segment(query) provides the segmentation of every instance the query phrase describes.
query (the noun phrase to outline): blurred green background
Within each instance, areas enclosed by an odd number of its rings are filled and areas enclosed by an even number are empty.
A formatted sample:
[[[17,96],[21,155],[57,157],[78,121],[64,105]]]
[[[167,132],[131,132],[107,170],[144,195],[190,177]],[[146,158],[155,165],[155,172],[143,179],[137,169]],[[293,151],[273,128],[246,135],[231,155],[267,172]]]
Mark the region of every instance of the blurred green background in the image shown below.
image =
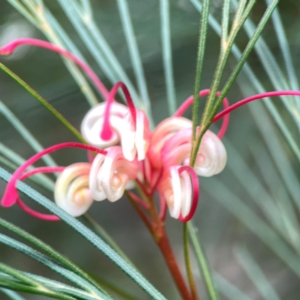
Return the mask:
[[[270,222],[259,203],[266,203],[269,196],[280,213],[284,214],[281,208],[293,198],[271,154],[270,143],[274,133],[281,146],[288,165],[283,161],[288,170],[295,175],[296,183],[300,187],[300,173],[299,162],[269,114],[269,120],[258,112],[263,107],[255,103],[251,112],[246,106],[231,114],[230,126],[224,142],[228,152],[228,165],[223,173],[214,178],[200,178],[201,200],[194,221],[212,267],[221,276],[251,299],[266,299],[247,275],[238,257],[240,247],[246,247],[263,271],[281,299],[300,300],[299,272],[298,277],[264,242],[264,237],[259,238],[255,226],[260,220],[279,233]],[[170,275],[157,247],[128,200],[123,199],[113,204],[106,201],[94,204],[90,210],[91,215],[106,229],[147,278],[169,299],[179,299]],[[82,119],[90,107],[59,56],[42,49],[23,47],[11,56],[0,60],[40,93],[79,130]],[[105,257],[63,223],[51,223],[35,220],[15,206],[9,209],[0,208],[0,216],[16,224],[45,241],[82,267],[124,288],[139,299],[147,299],[143,292]],[[161,45],[159,4],[157,0],[144,1],[128,0],[136,37],[141,55],[156,124],[168,116]],[[188,0],[170,0],[173,62],[178,105],[193,93],[199,18],[199,14]],[[21,121],[40,142],[45,147],[61,142],[74,140],[73,136],[43,107],[21,87],[4,73],[0,72],[0,99]],[[94,18],[127,73],[135,84],[135,79],[116,2],[110,0],[94,1],[92,3]],[[0,0],[0,46],[18,37],[30,37],[46,39],[44,35],[30,23],[6,1]],[[279,7],[296,71],[298,76],[300,45],[300,3],[295,0],[280,1]],[[109,89],[112,85],[95,61],[61,8],[56,1],[44,1],[47,6]],[[32,156],[35,152],[5,118],[0,115],[0,142],[25,158]],[[26,257],[0,244],[1,261],[22,270],[62,280],[55,274]],[[205,59],[202,88],[209,88],[219,53],[219,38],[210,27]],[[167,228],[180,265],[184,270],[181,223],[168,217]],[[240,85],[235,84],[227,96],[232,103],[256,92],[247,77],[241,73]],[[270,21],[262,34],[282,69],[284,64],[274,28]],[[78,150],[64,150],[52,156],[59,165],[66,165],[79,161],[87,161],[86,152]],[[275,89],[263,68],[257,54],[253,53],[248,62],[267,91]],[[273,101],[299,147],[300,143],[299,126],[292,119],[278,99]],[[292,251],[300,258],[297,248],[300,233],[293,227],[296,242],[281,240]],[[201,300],[207,299],[196,264],[193,264]],[[265,8],[265,1],[258,1],[251,19],[257,21]],[[211,12],[220,21],[222,0],[213,0]],[[243,30],[238,38],[238,45],[244,47],[248,39]],[[299,220],[299,209],[293,203],[293,207],[297,225]],[[235,59],[230,58],[225,77],[234,65]],[[41,296],[28,295],[27,299],[46,299]],[[36,187],[52,200],[52,194]],[[247,206],[255,218],[251,214],[236,203]],[[224,292],[221,299],[234,299]],[[6,184],[0,181],[0,195]],[[223,281],[222,291],[230,288]],[[222,286],[220,277],[216,283]],[[30,199],[22,198],[32,205]],[[288,177],[287,182],[293,180]],[[267,131],[264,136],[263,129]]]

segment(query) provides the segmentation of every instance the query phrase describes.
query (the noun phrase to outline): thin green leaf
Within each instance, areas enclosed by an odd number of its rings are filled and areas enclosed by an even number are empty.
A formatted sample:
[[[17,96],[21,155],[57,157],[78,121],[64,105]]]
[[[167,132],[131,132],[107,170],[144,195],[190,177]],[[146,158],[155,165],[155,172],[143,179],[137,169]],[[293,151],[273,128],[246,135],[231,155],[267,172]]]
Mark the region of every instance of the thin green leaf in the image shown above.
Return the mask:
[[[99,298],[90,294],[86,292],[60,282],[56,281],[40,276],[29,273],[23,272],[21,272],[30,278],[35,280],[37,282],[52,290],[59,293],[63,293],[80,299],[87,300],[98,300]],[[1,282],[1,277],[5,279],[19,283],[16,279],[4,273],[0,273],[0,280]]]
[[[25,298],[24,298],[15,292],[7,289],[1,288],[0,287],[0,292],[1,292],[9,297],[10,299],[15,300],[25,300]]]
[[[191,263],[190,258],[189,247],[188,230],[187,223],[183,223],[183,239],[184,251],[185,265],[188,278],[188,281],[190,286],[192,297],[194,300],[198,299],[198,296],[194,278],[193,275]]]
[[[26,90],[35,98],[47,109],[68,129],[82,142],[85,143],[85,141],[75,127],[68,122],[56,109],[41,96],[32,88],[19,77],[9,69],[1,63],[0,64],[0,69],[1,69],[11,77]]]
[[[56,251],[54,249],[37,238],[18,227],[8,222],[1,218],[0,219],[0,226],[1,226],[18,235],[42,250],[50,256],[51,258],[56,260],[61,265],[65,267],[70,270],[96,287],[101,289],[97,283],[85,272],[78,267],[65,257]],[[43,262],[45,260],[42,260],[42,264]]]
[[[28,256],[44,265],[54,271],[66,278],[81,288],[93,295],[97,295],[99,300],[103,298],[108,300],[112,299],[97,283],[94,285],[91,284],[82,277],[62,267],[47,256],[36,250],[7,236],[0,233],[0,243],[4,244]]]
[[[109,245],[122,257],[129,263],[133,266],[135,267],[133,263],[131,261],[126,255],[112,238],[100,224],[94,220],[90,214],[86,213],[83,215],[83,219],[87,221],[94,229],[97,234]]]
[[[200,103],[199,92],[201,88],[202,71],[206,45],[207,32],[209,13],[210,4],[210,0],[203,0],[203,6],[200,24],[199,33],[199,37],[197,57],[196,70],[194,90],[194,97],[192,113],[193,129],[193,141],[196,136],[196,128],[199,122],[199,109]]]
[[[267,186],[269,189],[271,194],[277,205],[280,212],[280,216],[279,216],[282,220],[283,226],[282,231],[284,231],[289,242],[300,255],[300,229],[299,222],[297,218],[297,210],[295,210],[290,196],[287,191],[286,188],[282,187],[282,181],[279,174],[277,169],[272,160],[266,148],[264,147],[251,147],[250,150],[255,158],[259,169]]]
[[[7,0],[12,6],[29,20],[33,25],[37,26],[37,22],[34,16],[25,8],[23,4],[22,4],[17,0]]]
[[[209,297],[212,300],[219,300],[220,298],[217,291],[208,262],[201,244],[200,245],[199,237],[197,237],[196,232],[193,225],[191,221],[187,223],[187,226],[188,232],[194,249],[197,260],[198,265],[205,283]]]
[[[275,290],[271,285],[269,281],[263,272],[260,267],[250,253],[246,248],[237,248],[236,251],[236,255],[239,262],[262,296],[264,300],[280,300],[279,296]]]
[[[57,0],[66,15],[87,47],[91,53],[97,63],[101,69],[113,85],[117,81],[117,77],[115,73],[111,69],[105,58],[101,52],[97,48],[95,43],[90,37],[89,33],[82,24],[74,7],[78,1]]]
[[[240,0],[238,4],[238,8],[237,6],[236,11],[232,25],[232,28],[235,28],[242,17],[244,10],[245,12],[245,7],[247,3],[247,0]]]
[[[282,221],[280,217],[281,213],[277,206],[274,202],[273,199],[263,185],[259,178],[255,175],[251,169],[247,164],[241,155],[230,143],[230,142],[224,139],[228,153],[235,159],[233,160],[229,160],[228,165],[230,170],[234,176],[237,184],[244,188],[251,197],[251,198],[262,211],[269,220],[273,227],[277,229],[284,238],[286,238],[286,232]],[[264,199],[263,201],[260,199]],[[243,176],[240,175],[243,174]]]
[[[105,255],[109,258],[134,281],[149,295],[155,299],[162,300],[166,298],[150,284],[140,273],[129,264],[116,252],[99,237],[95,234],[89,229],[76,219],[68,214],[45,197],[27,185],[22,182],[18,182],[17,187],[19,190],[28,196],[33,200],[41,205],[59,217],[70,226],[74,229],[85,238],[99,250]],[[0,167],[0,177],[6,181],[8,181],[11,175],[7,171]]]
[[[176,93],[175,89],[173,69],[172,58],[171,32],[170,25],[170,4],[169,0],[160,0],[160,7],[161,29],[161,33],[162,49],[163,59],[165,78],[167,92],[167,96],[169,111],[169,115],[173,115],[177,107],[176,102]]]
[[[220,203],[228,210],[245,226],[265,244],[286,263],[293,272],[300,277],[300,263],[299,258],[286,244],[270,226],[266,223],[259,217],[244,203],[235,195],[221,182],[214,178],[205,182],[205,185],[202,185],[205,190],[216,200]]]
[[[251,298],[246,295],[235,286],[229,282],[223,277],[220,274],[214,273],[214,278],[220,292],[221,293],[226,297],[231,300],[252,300]]]
[[[300,162],[300,150],[289,131],[277,110],[272,102],[269,98],[263,99],[263,101],[277,124],[284,135],[290,146],[293,151],[299,160]],[[263,86],[257,78],[255,74],[250,67],[248,63],[245,63],[242,69],[242,73],[243,71],[249,79],[249,80],[255,88],[256,92],[261,93],[265,92],[265,88]],[[209,23],[215,32],[220,36],[221,34],[221,29],[220,25],[214,17],[210,15],[209,18]],[[232,52],[235,58],[239,60],[242,54],[238,47],[234,44],[232,48]],[[189,0],[200,13],[202,10],[202,4],[197,0]],[[243,91],[245,90],[245,86],[241,84],[242,88],[240,89]],[[239,83],[239,78],[237,78],[237,79]]]
[[[228,37],[228,30],[230,11],[230,0],[224,0],[223,7],[222,16],[221,35],[221,52],[225,52],[227,47]],[[237,17],[236,22],[238,22],[238,18]],[[237,10],[237,14],[238,16],[238,12]],[[235,25],[235,22],[234,23]]]
[[[23,0],[24,4],[31,13],[35,18],[36,22],[32,23],[40,30],[41,30],[50,41],[60,47],[65,48],[69,47],[68,49],[76,55],[81,58],[83,57],[79,55],[78,56],[79,52],[71,40],[63,30],[59,24],[51,14],[47,8],[43,4],[41,0],[36,4],[29,0]],[[95,105],[98,103],[97,99],[87,81],[77,66],[73,62],[63,57],[62,58],[66,66],[77,83],[80,89],[85,96],[87,100],[91,106]],[[26,14],[22,14],[26,17],[29,16]],[[18,10],[22,13],[24,11]],[[74,47],[70,47],[71,45]]]
[[[275,89],[287,90],[291,89],[291,85],[287,82],[285,74],[282,71],[277,61],[278,60],[274,55],[262,37],[257,42],[254,49],[258,55],[259,58]],[[295,109],[295,105],[290,105],[290,101],[287,100],[292,98],[290,97],[282,96],[280,98],[296,124],[300,125],[300,114]],[[245,24],[244,28],[248,36],[251,37],[255,30],[255,26],[253,22],[249,19]],[[235,0],[233,2],[234,5],[237,5],[237,1]],[[272,15],[272,19],[276,11],[275,9]],[[288,48],[288,43],[283,47]],[[279,42],[283,44],[283,41]]]
[[[38,152],[42,151],[44,149],[42,145],[40,144],[30,132],[20,121],[5,105],[0,99],[0,111],[14,127],[20,134],[24,139],[32,148],[34,151]],[[48,155],[46,155],[41,158],[47,165],[52,166],[57,166],[57,165],[53,159]]]
[[[76,12],[82,21],[82,26],[86,26],[89,32],[95,43],[103,54],[105,58],[109,63],[111,68],[116,73],[118,77],[117,81],[121,80],[126,84],[131,94],[134,101],[138,108],[142,108],[142,103],[140,97],[130,79],[123,68],[118,59],[112,50],[100,29],[95,22],[91,11],[76,9]],[[88,4],[85,4],[90,6],[89,0],[84,0],[82,1]],[[74,7],[76,4],[73,0],[72,3]],[[122,92],[120,96],[123,96]]]
[[[138,300],[138,299],[134,297],[118,287],[117,287],[113,284],[110,283],[106,281],[101,278],[94,276],[94,279],[102,286],[107,289],[126,300]]]
[[[191,153],[191,167],[195,164],[196,160],[196,156],[198,152],[202,138],[204,134],[210,125],[213,117],[216,112],[214,112],[216,104],[221,103],[226,94],[223,95],[222,94],[225,88],[223,88],[220,95],[216,101],[216,92],[218,91],[222,76],[229,57],[229,55],[234,44],[235,39],[237,35],[251,11],[255,3],[255,0],[250,0],[244,11],[242,16],[236,26],[232,27],[228,38],[226,44],[226,49],[220,52],[217,64],[212,83],[210,89],[210,93],[208,96],[202,116],[200,124],[200,131],[194,144]],[[229,89],[233,83],[233,81],[227,86],[228,90],[225,92],[227,93]],[[262,21],[259,26],[261,25],[261,31],[265,24]],[[221,33],[222,36],[222,30]]]
[[[0,279],[0,286],[16,290],[48,296],[51,298],[59,299],[64,300],[76,300],[76,299],[70,296],[59,293],[54,292],[44,286],[33,279],[28,277],[28,276],[21,272],[8,266],[1,263],[0,264],[0,271],[4,272],[8,274],[21,281],[21,284],[17,284],[11,281],[3,279],[4,278]]]
[[[255,45],[263,30],[271,16],[278,3],[278,0],[273,0],[271,4],[268,7],[260,21],[255,31],[238,61],[238,62],[234,69],[229,78],[222,89],[220,95],[216,101],[208,119],[211,121],[221,105],[224,98],[227,94],[232,85],[235,81],[238,75],[246,61],[248,57]],[[215,90],[211,92],[216,92]],[[249,2],[248,6],[251,3]],[[251,12],[249,11],[248,15]]]
[[[127,0],[117,0],[120,15],[126,40],[130,55],[133,68],[141,97],[144,103],[144,109],[148,114],[148,116],[151,116],[151,104],[147,88],[146,80],[138,47],[134,32],[133,27],[131,20],[130,13],[127,2]]]
[[[23,164],[26,160],[20,156],[16,153],[4,145],[0,142],[0,154],[4,155],[7,158],[15,164],[11,170],[15,170],[18,166]],[[50,191],[54,191],[54,182],[44,174],[37,174],[35,175],[30,177],[29,179],[34,181],[36,182],[45,188]],[[32,166],[27,169],[32,169],[35,167],[33,166]]]

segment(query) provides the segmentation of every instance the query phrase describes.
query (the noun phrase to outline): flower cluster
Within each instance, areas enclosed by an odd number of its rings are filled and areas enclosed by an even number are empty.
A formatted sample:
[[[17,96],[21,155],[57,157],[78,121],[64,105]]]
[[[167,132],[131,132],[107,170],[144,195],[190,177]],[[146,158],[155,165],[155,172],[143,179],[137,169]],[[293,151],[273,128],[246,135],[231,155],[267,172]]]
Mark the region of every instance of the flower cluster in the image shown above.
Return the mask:
[[[93,200],[100,201],[107,199],[112,202],[119,200],[126,191],[131,198],[139,204],[148,208],[146,199],[152,199],[156,192],[160,199],[160,216],[162,220],[165,216],[166,205],[172,217],[185,222],[192,218],[196,210],[199,196],[199,185],[198,176],[208,177],[219,173],[224,169],[227,159],[226,151],[221,139],[226,131],[229,120],[229,113],[235,109],[249,102],[271,96],[290,95],[300,95],[299,91],[281,91],[259,94],[245,99],[230,106],[226,98],[222,101],[225,109],[214,118],[213,123],[223,117],[221,129],[217,135],[210,130],[206,131],[201,141],[200,147],[196,155],[195,165],[190,166],[190,155],[192,147],[192,121],[182,116],[193,101],[193,97],[188,98],[178,109],[175,114],[159,123],[154,130],[150,129],[149,121],[145,112],[136,108],[125,84],[121,82],[116,83],[109,93],[97,76],[90,68],[71,53],[47,42],[33,39],[20,39],[0,48],[0,55],[9,55],[19,46],[24,44],[42,47],[61,54],[72,60],[79,65],[103,95],[106,101],[93,107],[86,115],[82,121],[81,132],[86,144],[71,142],[64,143],[52,146],[33,156],[16,170],[7,186],[2,201],[2,205],[7,207],[16,203],[28,213],[38,218],[46,220],[59,220],[56,216],[38,213],[25,205],[19,198],[16,188],[17,180],[23,180],[37,173],[46,172],[60,173],[55,185],[54,196],[57,205],[75,217],[84,214],[92,204]],[[41,167],[26,172],[26,169],[43,156],[57,150],[70,147],[81,148],[89,151],[89,162],[76,163],[66,167]],[[120,104],[114,99],[119,89],[123,90],[127,105]],[[129,190],[136,187],[142,194],[142,198]],[[209,94],[209,90],[202,90],[199,95],[204,96]]]
[[[199,185],[197,176],[212,176],[221,172],[225,168],[227,158],[226,151],[220,138],[209,130],[204,134],[194,167],[189,166],[192,143],[192,121],[181,116],[192,102],[190,98],[179,108],[175,115],[163,121],[151,132],[148,117],[144,111],[136,109],[125,83],[117,82],[109,93],[103,84],[91,69],[71,53],[49,43],[33,39],[19,39],[1,48],[0,55],[10,55],[18,46],[26,44],[46,48],[64,55],[79,65],[95,84],[106,99],[106,101],[93,107],[82,120],[81,133],[88,145],[81,145],[77,143],[65,143],[53,146],[37,154],[29,160],[15,172],[6,189],[2,202],[2,206],[10,206],[16,202],[27,212],[39,218],[50,220],[57,220],[55,216],[41,214],[30,209],[19,198],[15,186],[18,179],[22,180],[34,174],[41,172],[61,172],[55,184],[54,197],[56,204],[73,216],[80,216],[88,210],[94,200],[101,201],[106,199],[112,202],[119,200],[126,190],[139,186],[146,197],[153,197],[156,191],[161,201],[161,215],[164,215],[166,204],[172,217],[185,221],[191,219],[196,209],[199,196]],[[76,163],[66,167],[44,167],[25,172],[27,168],[44,155],[65,147],[79,147],[89,149],[89,162]],[[120,104],[114,100],[117,92],[121,87],[128,105]],[[228,123],[228,118],[225,118],[220,135],[223,135]],[[130,192],[134,199],[140,203],[145,203],[136,195]],[[202,91],[200,96],[210,92]],[[95,157],[94,152],[99,152]]]
[[[151,132],[148,119],[144,112],[135,108],[125,84],[119,82],[113,88],[107,101],[96,106],[89,111],[82,122],[81,131],[83,136],[89,144],[107,150],[107,155],[99,154],[91,161],[90,182],[90,190],[94,199],[99,201],[106,199],[113,202],[121,198],[125,190],[133,186],[135,182],[143,189],[146,195],[151,196],[156,190],[159,194],[162,202],[167,204],[172,217],[183,220],[187,220],[191,218],[195,211],[199,189],[197,176],[212,176],[222,171],[226,164],[226,151],[219,137],[210,131],[206,132],[197,155],[196,163],[193,168],[189,167],[190,156],[192,145],[192,121],[179,115],[180,111],[174,116],[163,121]],[[120,86],[123,90],[129,107],[113,101],[115,94]]]

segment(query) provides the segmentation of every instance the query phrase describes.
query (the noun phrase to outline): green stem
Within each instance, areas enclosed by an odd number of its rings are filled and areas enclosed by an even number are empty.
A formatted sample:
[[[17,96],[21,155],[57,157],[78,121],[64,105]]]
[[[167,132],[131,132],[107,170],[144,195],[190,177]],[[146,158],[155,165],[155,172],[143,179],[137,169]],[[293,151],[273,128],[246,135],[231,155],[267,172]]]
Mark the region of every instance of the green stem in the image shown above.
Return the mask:
[[[188,234],[187,223],[183,223],[183,235],[184,251],[185,263],[188,279],[193,299],[197,300],[198,298],[197,291],[194,278],[193,275],[190,258],[189,251],[189,245]]]
[[[189,234],[192,242],[192,245],[194,249],[198,264],[204,280],[207,290],[208,293],[211,300],[220,300],[217,289],[216,288],[213,279],[212,273],[207,259],[205,255],[204,251],[196,234],[196,232],[193,225],[191,221],[187,224]]]
[[[237,23],[236,27],[232,28],[229,36],[226,42],[226,46],[220,54],[217,65],[212,84],[210,89],[210,93],[207,100],[201,122],[200,127],[202,127],[209,122],[209,118],[215,102],[216,97],[216,93],[219,87],[222,76],[232,47],[236,37],[239,31],[242,27],[247,17],[251,11],[256,0],[251,0],[247,6],[241,18]],[[225,10],[225,12],[229,13],[229,10]],[[224,14],[222,18],[227,18]],[[198,150],[199,146],[195,149]]]
[[[246,7],[242,13],[242,9],[244,6],[242,1],[236,13],[233,26],[232,27],[228,38],[226,42],[221,49],[220,55],[217,63],[217,67],[214,76],[212,84],[211,83],[210,93],[206,102],[204,110],[200,124],[200,131],[198,134],[196,141],[193,145],[191,153],[191,166],[194,166],[202,138],[205,132],[210,125],[212,120],[228,91],[232,85],[236,78],[242,66],[246,60],[250,52],[254,46],[257,40],[260,35],[262,30],[266,23],[266,15],[268,15],[269,8],[261,20],[261,21],[256,32],[258,37],[255,40],[256,33],[250,41],[248,47],[251,41],[254,41],[251,49],[246,48],[245,51],[250,50],[243,61],[243,55],[236,68],[237,72],[234,71],[235,77],[231,76],[224,88],[222,89],[221,94],[216,101],[216,93],[219,87],[222,76],[230,53],[236,37],[238,33],[244,24],[250,13],[256,1],[257,0],[251,0]],[[229,9],[223,9],[223,24],[227,25],[227,18],[226,13],[229,13]],[[225,31],[222,28],[223,36]],[[237,22],[238,16],[239,20]]]
[[[225,52],[227,47],[228,34],[228,30],[230,11],[230,0],[224,0],[222,16],[221,35],[221,52]]]
[[[208,21],[210,4],[210,0],[204,0],[203,2],[203,6],[201,19],[199,31],[199,40],[197,57],[196,72],[195,80],[194,95],[193,107],[192,111],[193,131],[193,140],[195,139],[196,135],[196,128],[199,122],[198,118],[200,102],[199,93],[201,86],[201,81],[205,49],[207,33]]]
[[[242,68],[248,57],[254,47],[264,28],[266,24],[270,18],[273,12],[277,5],[279,0],[273,0],[273,1],[268,7],[257,28],[255,32],[250,40],[247,45],[247,46],[239,60],[236,66],[230,76],[222,90],[220,95],[217,100],[209,117],[209,122],[211,121],[216,114],[224,98],[233,84]]]
[[[81,142],[86,143],[86,142],[81,135],[74,126],[65,119],[58,111],[41,96],[32,88],[25,82],[13,72],[1,63],[0,64],[0,69],[1,69],[11,77],[18,83],[34,97],[47,109],[68,129],[78,138]]]

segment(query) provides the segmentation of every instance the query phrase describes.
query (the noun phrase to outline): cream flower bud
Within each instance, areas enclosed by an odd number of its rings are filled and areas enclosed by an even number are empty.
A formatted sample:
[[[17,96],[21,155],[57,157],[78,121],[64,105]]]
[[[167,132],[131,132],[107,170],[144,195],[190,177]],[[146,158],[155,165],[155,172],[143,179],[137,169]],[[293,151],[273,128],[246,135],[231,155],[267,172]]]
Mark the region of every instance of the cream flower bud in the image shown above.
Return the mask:
[[[92,195],[95,200],[100,201],[107,199],[112,202],[119,200],[123,195],[128,183],[137,176],[138,170],[138,164],[136,160],[130,161],[125,159],[122,152],[122,148],[118,146],[114,146],[107,149],[107,155],[98,154],[95,158],[92,164],[90,175],[90,180],[89,184]]]
[[[67,212],[71,215],[75,217],[79,216],[85,213],[93,203],[93,199],[91,193],[89,189],[89,174],[91,166],[89,163],[77,163],[69,166],[65,168],[59,176],[55,184],[54,197],[56,204]]]

